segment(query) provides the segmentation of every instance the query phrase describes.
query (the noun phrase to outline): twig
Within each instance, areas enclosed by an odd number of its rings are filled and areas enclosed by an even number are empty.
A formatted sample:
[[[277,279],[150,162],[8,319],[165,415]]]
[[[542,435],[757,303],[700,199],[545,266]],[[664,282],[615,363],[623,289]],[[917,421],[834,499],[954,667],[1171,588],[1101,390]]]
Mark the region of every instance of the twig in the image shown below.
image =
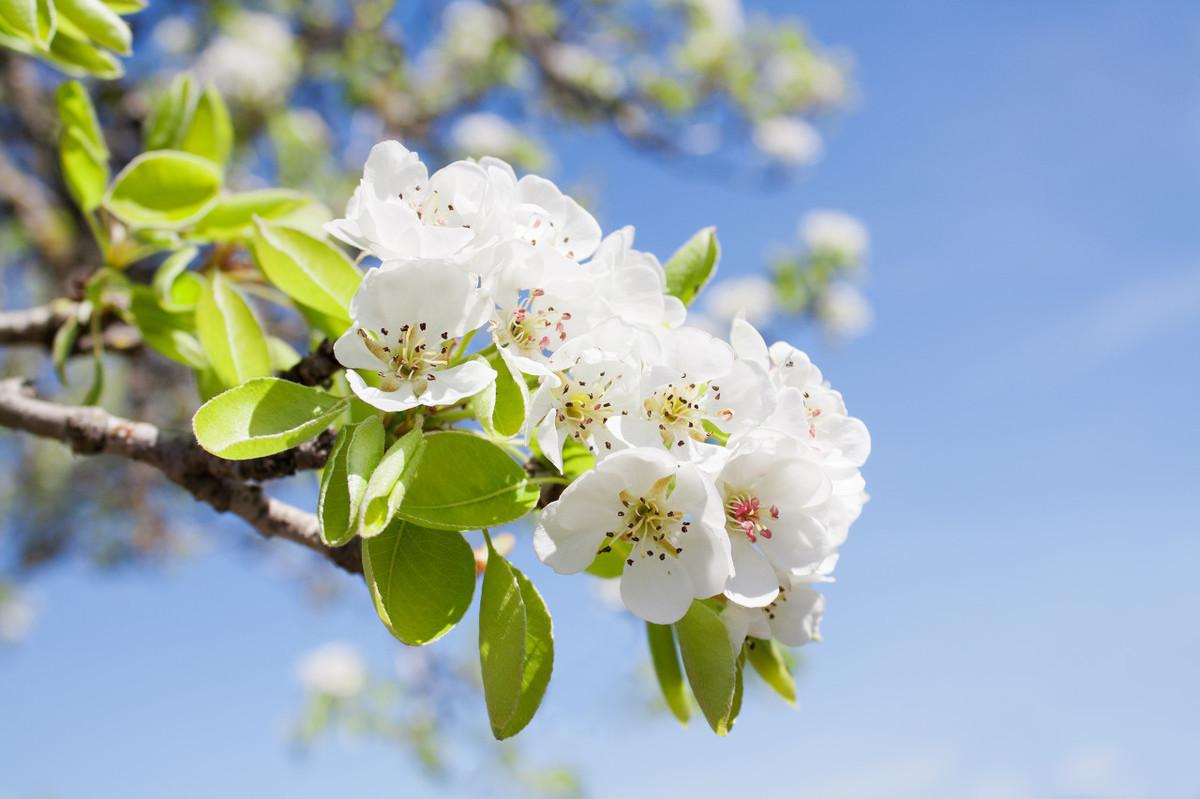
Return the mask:
[[[120,418],[98,408],[59,405],[37,398],[30,387],[19,379],[0,380],[0,426],[64,442],[80,455],[111,454],[151,466],[213,508],[239,516],[265,537],[283,538],[311,549],[350,573],[362,572],[361,553],[356,543],[337,549],[326,547],[320,539],[316,516],[266,495],[261,486],[246,480],[282,476],[298,469],[319,466],[327,457],[331,438],[327,434],[292,451],[254,461],[228,462],[204,452],[191,436],[165,432],[151,424]]]

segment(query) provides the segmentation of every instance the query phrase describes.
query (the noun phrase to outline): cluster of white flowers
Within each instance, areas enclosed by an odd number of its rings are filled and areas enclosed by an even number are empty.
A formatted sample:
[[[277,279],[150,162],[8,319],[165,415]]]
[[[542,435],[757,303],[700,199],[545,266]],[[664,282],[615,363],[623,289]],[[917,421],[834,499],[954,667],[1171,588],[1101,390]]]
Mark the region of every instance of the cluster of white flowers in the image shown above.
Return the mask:
[[[811,584],[828,579],[839,548],[866,498],[859,470],[869,453],[869,434],[803,353],[782,341],[769,348],[749,321],[734,319],[728,342],[689,324],[681,301],[666,293],[665,271],[654,256],[634,249],[632,227],[603,236],[595,218],[551,182],[532,175],[518,179],[507,163],[491,158],[455,162],[434,173],[398,142],[376,145],[344,218],[329,223],[331,234],[383,260],[367,274],[351,306],[353,325],[334,345],[357,396],[383,411],[454,405],[487,388],[498,374],[484,359],[465,357],[468,337],[485,328],[505,365],[532,385],[524,434],[561,471],[564,445],[588,447],[597,465],[577,478],[538,518],[534,541],[537,556],[561,574],[585,571],[601,554],[623,562],[619,593],[626,607],[651,623],[672,623],[682,617],[694,599],[724,596],[724,618],[737,642],[749,634],[800,645],[814,636],[822,605]]]

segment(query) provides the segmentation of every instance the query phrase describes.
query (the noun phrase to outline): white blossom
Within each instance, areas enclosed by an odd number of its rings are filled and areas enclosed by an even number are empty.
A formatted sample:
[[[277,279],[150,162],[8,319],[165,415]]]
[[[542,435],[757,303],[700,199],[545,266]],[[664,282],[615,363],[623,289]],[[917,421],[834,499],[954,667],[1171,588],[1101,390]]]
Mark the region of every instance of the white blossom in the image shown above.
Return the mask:
[[[456,147],[469,155],[477,156],[488,155],[507,157],[521,146],[525,139],[511,122],[496,114],[488,112],[477,112],[463,115],[451,127],[450,136]]]
[[[826,330],[833,336],[839,338],[853,338],[861,335],[868,330],[873,320],[873,313],[869,302],[859,289],[851,283],[838,282],[828,286],[818,299],[816,306],[816,316]]]
[[[296,677],[305,690],[341,699],[349,699],[360,693],[365,686],[367,675],[366,665],[359,651],[351,645],[343,642],[329,642],[301,657],[296,663]]]
[[[248,104],[279,103],[286,98],[287,91],[299,76],[300,64],[291,30],[283,20],[271,14],[239,10],[197,58],[195,70],[201,79],[212,83],[225,95]]]
[[[626,442],[640,446],[663,446],[680,456],[692,457],[711,435],[711,428],[728,435],[746,432],[762,422],[773,411],[774,401],[766,371],[759,365],[737,358],[728,344],[699,329],[685,326],[663,335],[664,353],[661,362],[646,369],[642,378],[642,403],[636,414],[618,420],[619,435]]]
[[[503,224],[495,210],[509,202],[505,194],[507,176],[472,161],[457,161],[430,175],[420,157],[397,141],[385,141],[373,147],[365,165],[362,180],[348,203],[345,217],[328,222],[325,229],[333,236],[382,259],[467,258],[499,238],[498,226]]]
[[[739,316],[756,325],[764,324],[770,320],[775,311],[775,286],[769,279],[758,275],[746,275],[719,281],[710,286],[707,292],[706,307],[710,315],[726,324]]]
[[[384,411],[401,411],[421,405],[430,406],[450,404],[478,393],[495,380],[496,372],[481,359],[456,360],[460,337],[482,325],[489,312],[486,295],[476,287],[474,277],[449,261],[432,259],[403,262],[386,262],[381,268],[369,270],[351,303],[352,326],[335,342],[334,353],[346,370],[351,389],[364,401]],[[378,386],[368,384],[355,370],[370,370],[378,380]]]
[[[743,606],[759,607],[772,603],[779,592],[777,572],[787,574],[815,567],[833,551],[833,542],[820,518],[832,494],[832,483],[819,460],[800,440],[784,436],[749,438],[728,449],[715,481],[726,513],[726,529],[731,539],[735,571],[726,588],[725,595]]]
[[[794,117],[774,117],[761,121],[756,125],[754,133],[754,142],[758,149],[770,158],[788,166],[804,166],[814,163],[822,153],[822,141],[820,135],[812,125],[802,119]]]
[[[608,421],[638,411],[640,368],[634,363],[607,357],[599,351],[591,350],[584,353],[568,370],[543,379],[530,402],[528,435],[535,431],[539,447],[544,455],[561,471],[563,467],[562,449],[567,440],[575,440],[601,458],[622,444]]]
[[[731,602],[722,610],[721,616],[733,645],[739,649],[747,636],[763,639],[774,639],[788,646],[801,646],[820,638],[819,628],[826,607],[823,595],[809,586],[806,580],[781,576],[778,595],[764,607],[747,607]]]
[[[616,550],[625,559],[620,585],[622,601],[633,613],[648,621],[661,624],[673,623],[685,614],[692,600],[720,594],[732,572],[729,538],[724,531],[724,516],[719,499],[711,484],[694,464],[677,462],[660,450],[636,448],[617,452],[570,484],[560,499],[546,507],[535,528],[534,547],[540,559],[561,574],[584,571],[600,553]]]
[[[822,254],[831,254],[855,264],[866,256],[869,246],[869,233],[864,224],[856,218],[843,212],[831,210],[816,210],[808,213],[802,218],[799,228],[800,239],[811,252]]]

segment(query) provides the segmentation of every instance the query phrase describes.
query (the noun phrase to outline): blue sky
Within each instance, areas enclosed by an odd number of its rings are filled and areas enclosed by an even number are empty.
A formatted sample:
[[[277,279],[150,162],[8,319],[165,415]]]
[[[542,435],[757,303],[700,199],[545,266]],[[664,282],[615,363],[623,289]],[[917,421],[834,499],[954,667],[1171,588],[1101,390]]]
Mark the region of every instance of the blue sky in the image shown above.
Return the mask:
[[[1193,4],[1076,2],[1052,3],[824,3],[799,8],[819,37],[855,53],[860,96],[856,108],[827,126],[827,156],[796,183],[777,193],[727,186],[663,169],[599,134],[557,139],[560,178],[598,183],[604,227],[635,223],[640,246],[664,255],[702,224],[718,225],[729,275],[760,268],[767,245],[791,241],[799,215],[813,207],[845,208],[867,220],[873,237],[869,291],[878,317],[869,337],[839,349],[794,330],[874,434],[874,451],[866,470],[872,500],[844,550],[819,645],[806,650],[798,711],[755,694],[728,740],[647,714],[641,629],[594,603],[584,580],[557,577],[525,554],[518,559],[546,595],[558,625],[556,675],[541,714],[519,742],[534,759],[577,764],[594,796],[650,796],[681,789],[695,796],[1076,798],[1200,796],[1200,693],[1194,681],[1200,657],[1200,502],[1196,494],[1200,326],[1200,7]],[[386,746],[334,739],[299,760],[284,745],[282,730],[301,699],[290,674],[295,656],[333,637],[353,641],[388,669],[394,648],[362,594],[315,614],[288,577],[239,552],[243,530],[213,521],[214,552],[168,572],[111,577],[66,567],[36,585],[40,621],[23,647],[0,655],[0,797],[284,795],[303,797],[385,790],[415,797],[473,795],[481,786],[419,783],[403,755]],[[475,632],[465,623],[446,643],[469,647]]]

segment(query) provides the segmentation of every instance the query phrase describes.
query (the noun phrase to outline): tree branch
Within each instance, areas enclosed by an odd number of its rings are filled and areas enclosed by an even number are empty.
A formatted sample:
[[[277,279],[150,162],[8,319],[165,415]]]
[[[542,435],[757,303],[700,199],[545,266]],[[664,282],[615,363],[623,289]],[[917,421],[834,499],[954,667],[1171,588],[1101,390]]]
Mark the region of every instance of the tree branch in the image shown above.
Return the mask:
[[[239,516],[265,537],[286,539],[315,551],[350,573],[362,573],[361,553],[357,543],[334,549],[321,543],[316,516],[265,495],[261,487],[247,480],[268,479],[324,464],[333,440],[328,433],[293,450],[270,457],[238,462],[225,461],[202,450],[191,436],[165,432],[150,424],[121,418],[94,407],[63,406],[37,398],[30,387],[19,379],[0,380],[0,426],[63,442],[82,455],[111,454],[151,466],[213,508]]]

